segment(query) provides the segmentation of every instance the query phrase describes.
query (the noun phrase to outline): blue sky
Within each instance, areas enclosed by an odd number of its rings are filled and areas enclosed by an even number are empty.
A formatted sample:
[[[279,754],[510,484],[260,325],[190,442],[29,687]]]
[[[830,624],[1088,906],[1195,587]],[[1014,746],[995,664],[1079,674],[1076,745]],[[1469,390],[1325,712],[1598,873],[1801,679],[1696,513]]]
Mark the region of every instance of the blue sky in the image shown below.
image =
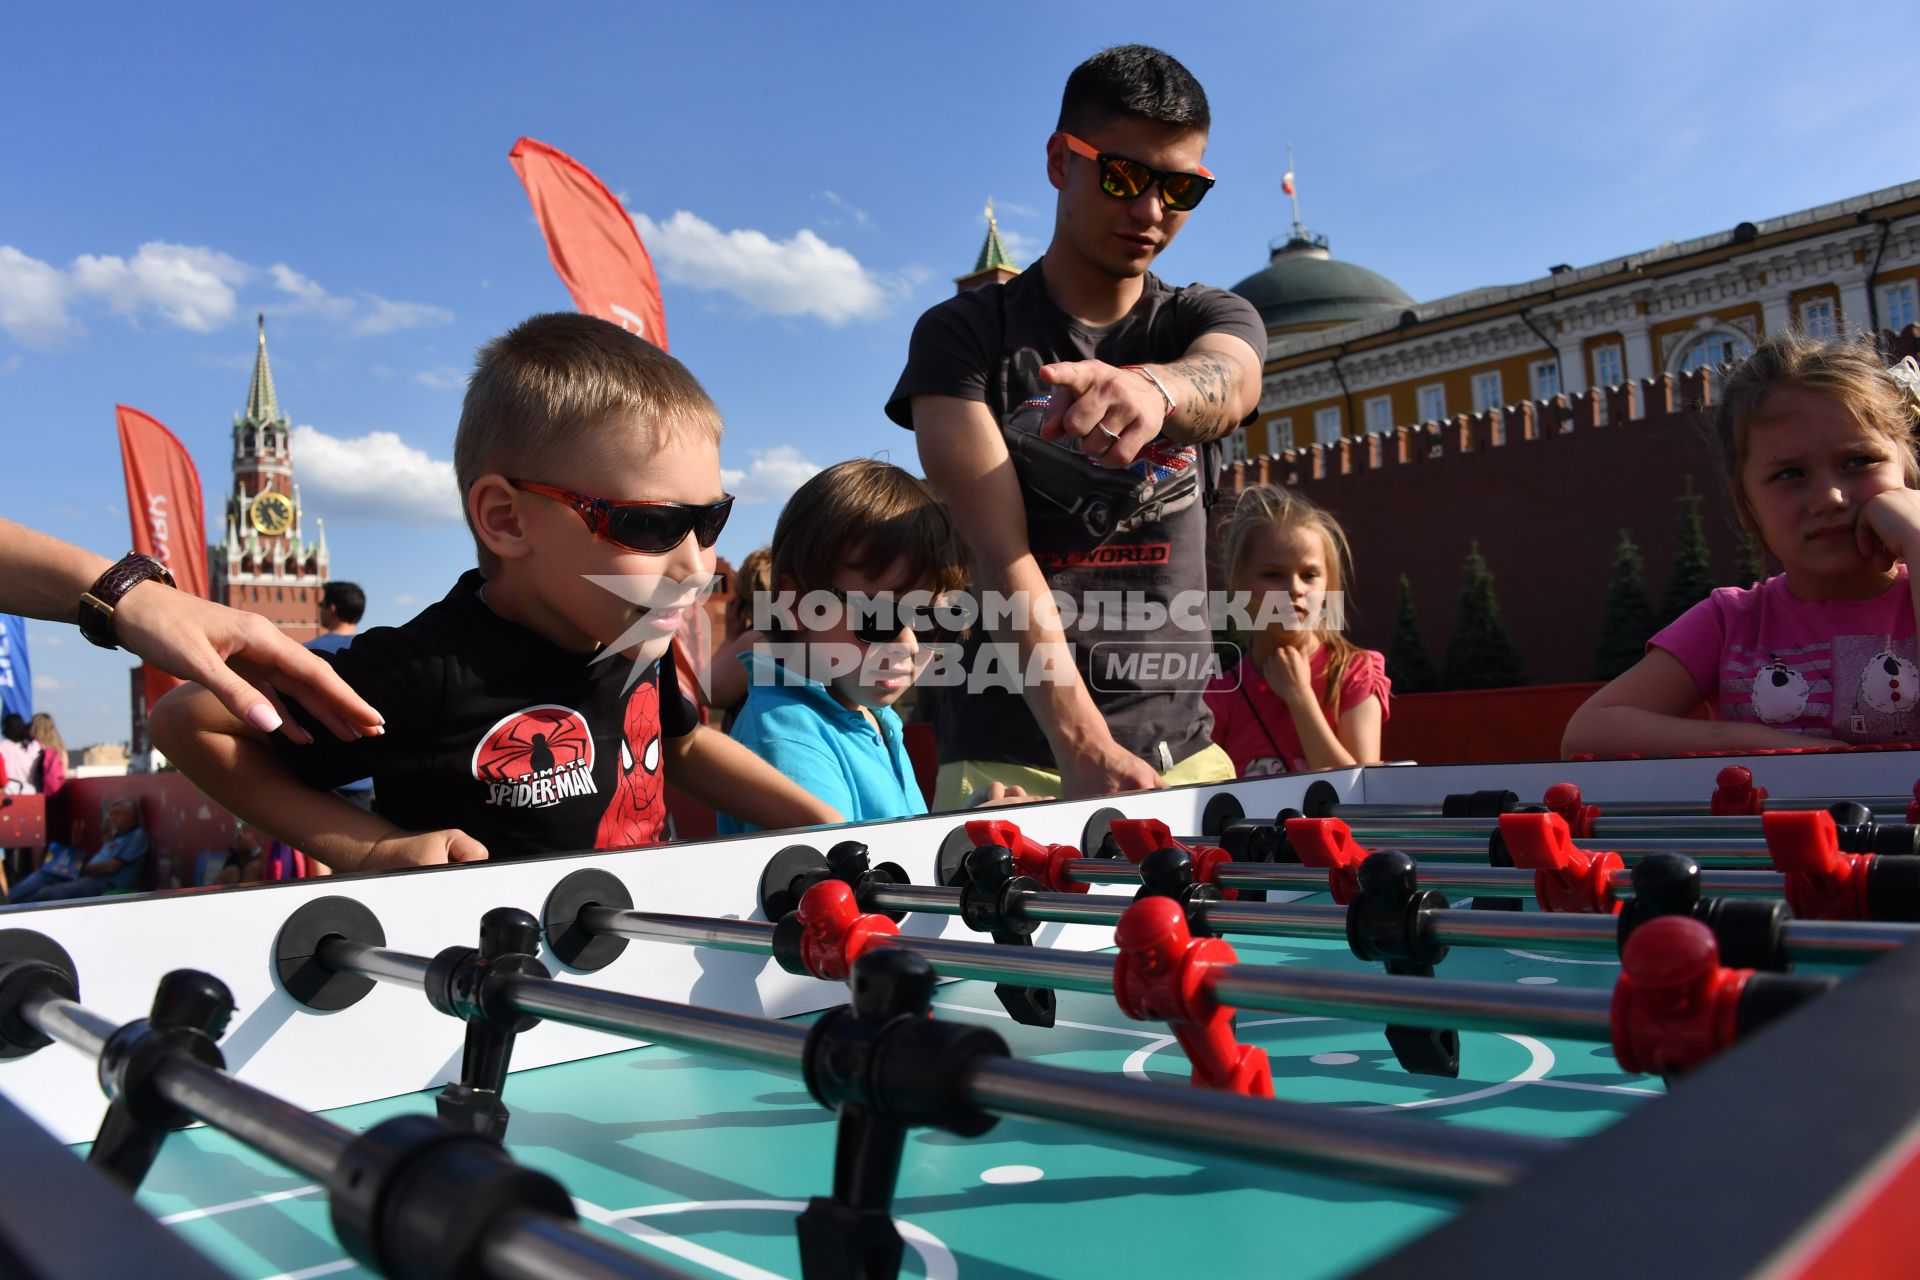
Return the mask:
[[[666,6],[34,6],[11,14],[0,116],[14,123],[0,157],[0,513],[115,556],[129,539],[111,408],[120,400],[154,414],[190,445],[210,496],[226,485],[228,429],[245,396],[256,310],[265,309],[280,400],[297,426],[295,465],[309,514],[326,518],[336,574],[367,585],[371,624],[402,622],[471,563],[447,466],[464,373],[476,345],[531,312],[568,307],[506,156],[526,133],[584,161],[640,216],[662,277],[672,348],[705,382],[729,421],[723,461],[742,500],[720,550],[735,559],[767,538],[784,496],[815,466],[876,452],[917,470],[911,438],[882,417],[913,319],[973,263],[989,195],[1023,264],[1045,246],[1053,209],[1041,154],[1067,71],[1095,48],[1137,39],[1170,49],[1205,83],[1215,116],[1208,161],[1221,182],[1157,268],[1167,279],[1230,285],[1264,265],[1268,241],[1290,222],[1277,182],[1291,140],[1305,219],[1341,257],[1381,271],[1418,299],[1522,279],[1914,179],[1910,6],[1627,2],[1596,7],[1470,2],[1455,4]],[[90,649],[70,628],[31,628],[38,696],[75,745],[126,736],[126,657]]]

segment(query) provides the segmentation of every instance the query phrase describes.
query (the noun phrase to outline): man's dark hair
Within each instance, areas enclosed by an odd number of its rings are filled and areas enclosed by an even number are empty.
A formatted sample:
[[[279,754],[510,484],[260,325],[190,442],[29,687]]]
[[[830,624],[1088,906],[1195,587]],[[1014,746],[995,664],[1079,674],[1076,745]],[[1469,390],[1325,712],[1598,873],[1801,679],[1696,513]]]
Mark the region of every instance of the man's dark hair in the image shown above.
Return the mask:
[[[323,585],[321,603],[325,606],[331,606],[341,622],[351,625],[357,625],[365,613],[366,598],[363,589],[357,584],[346,581],[330,581]]]
[[[1064,92],[1057,129],[1078,134],[1095,129],[1116,117],[1130,115],[1170,127],[1209,132],[1210,112],[1204,89],[1180,62],[1160,50],[1137,44],[1111,47],[1091,56],[1070,74]]]

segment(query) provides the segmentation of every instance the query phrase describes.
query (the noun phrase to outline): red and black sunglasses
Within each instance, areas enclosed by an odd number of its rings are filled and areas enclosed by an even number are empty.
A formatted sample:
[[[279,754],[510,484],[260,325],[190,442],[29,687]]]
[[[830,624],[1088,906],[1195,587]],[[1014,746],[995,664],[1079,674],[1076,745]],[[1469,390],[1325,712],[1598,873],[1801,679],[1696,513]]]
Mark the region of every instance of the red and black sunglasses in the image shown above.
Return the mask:
[[[1186,212],[1196,207],[1216,182],[1214,177],[1203,165],[1195,172],[1163,171],[1120,154],[1098,151],[1092,145],[1069,133],[1061,131],[1060,135],[1070,151],[1097,162],[1102,192],[1113,198],[1123,200],[1136,199],[1157,184],[1163,205],[1171,211]]]
[[[578,514],[594,536],[636,553],[661,555],[679,546],[691,532],[702,549],[712,548],[727,522],[735,496],[727,494],[714,503],[698,505],[663,501],[625,501],[608,499],[538,482],[508,479],[512,487],[563,502]]]

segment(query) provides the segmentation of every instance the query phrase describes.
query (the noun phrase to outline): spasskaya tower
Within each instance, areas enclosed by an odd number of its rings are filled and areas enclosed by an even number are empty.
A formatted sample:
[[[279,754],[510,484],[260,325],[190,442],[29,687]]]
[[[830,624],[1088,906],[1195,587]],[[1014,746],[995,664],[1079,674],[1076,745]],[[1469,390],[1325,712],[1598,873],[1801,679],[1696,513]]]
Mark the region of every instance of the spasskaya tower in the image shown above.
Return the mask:
[[[278,406],[261,317],[256,358],[245,410],[235,416],[232,432],[232,482],[225,506],[224,540],[208,547],[210,597],[219,603],[266,616],[292,639],[302,642],[318,636],[320,595],[330,567],[323,520],[315,520],[316,536],[312,544],[304,541],[300,491],[292,479],[289,418]]]

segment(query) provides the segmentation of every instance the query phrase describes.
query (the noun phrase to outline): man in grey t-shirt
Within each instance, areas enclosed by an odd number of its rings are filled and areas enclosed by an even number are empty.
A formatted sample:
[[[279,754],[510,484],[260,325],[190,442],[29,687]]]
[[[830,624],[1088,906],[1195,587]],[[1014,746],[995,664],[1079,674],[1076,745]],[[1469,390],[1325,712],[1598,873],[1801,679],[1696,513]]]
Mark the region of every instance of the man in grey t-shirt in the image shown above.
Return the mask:
[[[1013,650],[1017,675],[1044,668],[1056,678],[1024,681],[1018,693],[951,685],[939,690],[941,769],[934,807],[951,808],[992,780],[1022,785],[1031,793],[1079,796],[1232,777],[1232,765],[1212,743],[1199,681],[1093,667],[1101,640],[1156,648],[1203,645],[1209,635],[1160,626],[1132,630],[1063,628],[1047,594],[1134,593],[1161,606],[1205,587],[1205,536],[1197,446],[1234,431],[1257,406],[1265,330],[1251,303],[1215,288],[1170,288],[1147,270],[1213,183],[1201,163],[1210,122],[1204,91],[1182,65],[1157,49],[1125,45],[1096,54],[1069,76],[1057,129],[1047,142],[1047,172],[1058,194],[1054,233],[1044,258],[1017,278],[945,301],[922,315],[887,413],[914,431],[926,475],[946,499],[973,555],[976,592],[1023,598],[1029,607],[1025,622],[991,637]]]

